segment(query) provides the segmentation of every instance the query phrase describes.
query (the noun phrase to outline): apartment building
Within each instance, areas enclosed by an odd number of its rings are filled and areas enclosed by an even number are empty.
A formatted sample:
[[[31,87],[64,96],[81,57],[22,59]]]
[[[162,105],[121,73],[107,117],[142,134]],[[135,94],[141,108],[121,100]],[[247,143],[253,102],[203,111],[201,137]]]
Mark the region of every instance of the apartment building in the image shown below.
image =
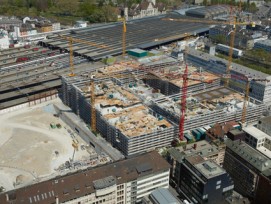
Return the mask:
[[[212,161],[208,160],[204,160],[204,158],[198,155],[194,155],[192,156],[186,157],[183,161],[180,166],[180,176],[179,178],[178,189],[185,195],[194,203],[198,203],[200,204],[207,203],[212,204],[223,203],[227,197],[228,197],[232,194],[234,186],[233,182],[231,178],[225,170]]]
[[[271,199],[270,198],[270,192],[262,191],[262,185],[261,187],[260,182],[266,183],[266,179],[270,181],[271,171],[270,172],[271,159],[261,153],[244,142],[242,141],[233,141],[229,139],[225,141],[227,145],[226,150],[224,162],[223,166],[233,179],[235,185],[234,190],[243,195],[247,197],[256,203],[270,203]],[[266,199],[270,202],[261,202]],[[256,200],[259,202],[255,202]]]
[[[140,156],[125,160],[120,161],[102,166],[72,173],[45,181],[7,192],[0,193],[0,204],[12,204],[16,203],[27,204],[37,203],[42,204],[57,204],[61,203],[74,204],[95,204],[99,203],[110,204],[129,204],[141,202],[142,198],[148,195],[157,188],[169,188],[169,164],[156,152],[150,152]]]

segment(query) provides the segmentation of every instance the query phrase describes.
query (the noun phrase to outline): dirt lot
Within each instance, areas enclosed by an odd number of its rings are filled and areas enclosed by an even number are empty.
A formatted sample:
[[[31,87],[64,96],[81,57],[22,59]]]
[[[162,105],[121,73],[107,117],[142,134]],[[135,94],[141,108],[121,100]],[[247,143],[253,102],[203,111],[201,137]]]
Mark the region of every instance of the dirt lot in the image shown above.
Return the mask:
[[[32,181],[38,177],[44,177],[54,173],[56,168],[70,159],[73,155],[72,138],[69,132],[67,125],[58,118],[54,116],[52,112],[48,111],[52,107],[51,103],[60,103],[59,98],[53,101],[33,107],[24,109],[1,115],[0,116],[0,187],[3,186],[7,191],[13,188],[15,183],[17,186],[24,185]],[[85,159],[89,157],[89,153],[85,150],[78,149],[80,150],[75,153],[75,159]],[[61,129],[56,128],[52,129],[49,123],[61,124]],[[85,143],[74,133],[74,134],[80,145]]]

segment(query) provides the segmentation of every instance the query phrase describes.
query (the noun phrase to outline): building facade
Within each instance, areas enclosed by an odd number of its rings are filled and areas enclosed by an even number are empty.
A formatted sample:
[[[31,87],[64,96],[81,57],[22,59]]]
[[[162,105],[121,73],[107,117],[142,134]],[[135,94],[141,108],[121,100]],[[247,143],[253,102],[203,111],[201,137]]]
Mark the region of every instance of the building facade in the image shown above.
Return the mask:
[[[256,99],[264,102],[265,103],[271,102],[271,76],[269,75],[249,68],[232,62],[231,74],[238,76],[248,75],[254,77],[269,80],[265,82],[253,81],[250,84],[250,90],[249,96]],[[188,54],[188,61],[194,65],[199,66],[206,70],[219,75],[225,74],[228,62],[225,60],[215,56],[212,56],[207,53],[202,52],[197,50],[189,49]],[[232,80],[230,80],[229,86],[233,89],[240,92],[244,92],[246,83],[244,80],[240,80],[235,78]]]
[[[142,198],[148,195],[157,188],[169,188],[169,164],[156,152],[151,152],[140,156],[106,165],[69,174],[46,181],[34,184],[8,192],[0,193],[0,204],[7,204],[17,203],[28,204],[36,203],[45,204],[57,204],[61,203],[74,204],[91,204],[95,203],[114,204],[129,204],[141,202]]]
[[[267,116],[267,117],[262,118],[258,121],[257,128],[262,131],[269,135],[270,137],[271,135],[271,116]]]
[[[164,4],[162,3],[156,3],[156,0],[144,0],[139,4],[133,4],[128,12],[128,18],[132,18],[133,19],[145,17],[149,16],[153,16],[162,14],[166,14],[166,8]]]
[[[168,151],[169,153],[169,159],[172,166],[172,172],[174,172],[176,167],[176,163],[179,157],[180,159],[182,155],[189,156],[194,155],[198,155],[202,156],[205,160],[211,160],[218,164],[218,165],[222,165],[224,159],[225,149],[221,148],[220,148],[215,144],[211,144],[206,141],[207,140],[204,140],[189,144],[188,144],[184,146],[173,148]]]
[[[193,203],[197,203],[201,204],[206,203],[215,204],[223,202],[227,197],[231,195],[233,191],[234,185],[230,177],[227,172],[215,163],[209,160],[204,160],[200,155],[193,155],[195,156],[186,157],[183,161],[180,166],[180,172],[181,172],[179,180],[178,189],[184,194],[189,197],[189,198]]]
[[[243,130],[245,133],[245,142],[265,155],[269,158],[271,158],[271,136],[268,135],[262,131],[257,128],[253,126],[248,126],[250,127],[244,127]]]
[[[145,106],[142,106],[137,97],[132,95],[122,87],[111,82],[107,87],[114,87],[115,96],[117,96],[122,99],[118,101],[112,96],[108,97],[108,93],[104,94],[100,103],[95,104],[96,114],[96,127],[98,132],[114,147],[118,149],[127,157],[156,149],[161,147],[170,146],[176,134],[176,126],[168,122],[166,119],[157,117],[159,114]],[[90,124],[92,119],[91,110],[92,112],[92,104],[90,103],[89,94],[84,91],[84,83],[78,81],[71,84],[68,78],[63,77],[62,96],[61,96],[64,104],[69,106],[86,124]],[[96,88],[103,86],[97,84]],[[121,114],[116,114],[118,110]],[[139,117],[133,117],[139,114]],[[148,125],[152,125],[149,129]],[[102,93],[102,88],[99,92]],[[105,84],[106,79],[103,83]]]
[[[271,52],[271,39],[266,39],[268,40],[262,40],[255,43],[254,48],[255,49],[262,49],[268,52]]]
[[[226,143],[227,147],[223,166],[233,179],[235,186],[235,190],[239,193],[249,198],[254,201],[262,199],[257,196],[257,192],[263,188],[259,184],[260,176],[265,174],[269,176],[271,162],[270,158],[264,155],[255,149],[254,149],[244,142],[238,141],[227,140]]]
[[[237,30],[235,37],[234,43],[234,47],[236,47],[246,49],[252,49],[254,45],[254,41],[251,35],[246,32],[246,30],[242,30],[244,29],[238,27]],[[216,41],[218,36],[224,37],[223,40],[224,38],[225,43],[229,44],[230,42],[230,37],[229,33],[231,32],[232,28],[229,26],[216,26],[209,29],[209,36],[212,40]]]

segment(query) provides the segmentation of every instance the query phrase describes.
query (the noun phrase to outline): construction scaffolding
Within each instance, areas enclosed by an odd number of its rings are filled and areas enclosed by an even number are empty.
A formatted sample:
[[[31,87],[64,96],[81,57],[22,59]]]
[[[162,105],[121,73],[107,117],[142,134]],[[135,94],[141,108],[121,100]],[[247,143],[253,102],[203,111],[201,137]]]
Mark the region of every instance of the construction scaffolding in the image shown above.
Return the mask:
[[[151,150],[160,147],[169,146],[176,135],[177,127],[162,117],[154,111],[142,103],[138,97],[124,88],[124,86],[128,87],[132,84],[135,85],[136,81],[134,77],[125,70],[120,72],[115,76],[108,78],[100,78],[94,79],[95,83],[95,99],[96,121],[97,132],[98,132],[109,142],[115,147],[119,149],[125,156],[136,154]],[[62,97],[63,103],[71,107],[71,108],[86,124],[90,124],[92,119],[91,114],[92,109],[90,95],[91,97],[91,90],[89,85],[90,79],[78,76],[76,80],[70,77],[62,77],[63,84],[62,89],[63,94]]]
[[[238,93],[228,88],[222,87],[214,89],[203,92],[195,92],[187,98],[187,107],[185,125],[185,130],[191,130],[197,128],[224,122],[229,121],[241,121],[243,105],[244,101],[244,95]],[[155,111],[176,124],[178,124],[180,119],[180,96],[175,96],[173,97],[168,97],[160,98],[157,100],[153,100],[151,107]],[[250,98],[249,100],[247,112],[247,122],[249,123],[257,121],[261,116],[263,112],[264,108],[264,104],[256,99]]]
[[[62,92],[61,97],[64,103],[70,107],[89,127],[93,118],[91,111],[95,108],[96,112],[96,126],[97,132],[115,147],[121,151],[126,157],[161,147],[169,146],[174,138],[178,137],[178,126],[180,118],[180,104],[182,81],[180,77],[183,73],[183,67],[179,64],[173,64],[165,66],[158,65],[151,67],[141,66],[136,62],[129,61],[101,68],[95,71],[82,73],[74,77],[62,76]],[[237,121],[241,120],[244,96],[220,85],[220,78],[213,74],[199,70],[195,67],[189,66],[188,78],[193,79],[188,81],[188,90],[186,108],[186,116],[184,130],[191,130],[195,128],[202,127],[215,124],[216,122]],[[262,114],[264,107],[263,103],[255,99],[250,98],[247,107],[247,122],[256,121]],[[95,94],[95,107],[92,106],[91,96]],[[90,86],[90,81],[94,81],[94,88]]]

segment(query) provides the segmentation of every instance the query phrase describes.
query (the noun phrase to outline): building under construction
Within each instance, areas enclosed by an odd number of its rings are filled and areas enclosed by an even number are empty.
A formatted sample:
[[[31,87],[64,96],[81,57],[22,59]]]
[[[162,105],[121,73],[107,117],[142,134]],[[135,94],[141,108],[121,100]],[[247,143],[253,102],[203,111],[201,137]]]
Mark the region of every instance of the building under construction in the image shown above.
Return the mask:
[[[67,105],[87,124],[92,126],[95,122],[96,130],[100,134],[115,147],[128,156],[161,147],[170,145],[173,139],[178,136],[178,126],[180,115],[180,91],[182,87],[182,82],[181,77],[183,70],[183,66],[177,63],[164,66],[160,65],[152,66],[143,65],[133,61],[123,62],[101,68],[93,72],[87,72],[75,77],[62,76],[62,101]],[[220,86],[220,78],[210,73],[200,71],[194,67],[189,66],[189,79],[185,130],[190,130],[196,128],[232,120],[240,121],[242,113],[243,103],[244,99],[242,95],[237,93],[232,90]],[[262,113],[264,106],[261,102],[251,98],[247,110],[247,121],[254,121],[258,119]],[[95,96],[94,105],[96,112],[96,117],[93,121],[92,106],[92,92]],[[94,87],[90,82],[94,81]]]
[[[99,70],[107,72],[107,76],[100,72],[96,73],[94,81],[95,85],[95,90],[91,90],[90,79],[86,79],[87,73],[76,79],[67,77],[63,77],[63,102],[71,107],[73,111],[79,115],[87,124],[91,124],[93,119],[91,116],[92,107],[91,96],[91,92],[94,91],[95,95],[96,123],[96,129],[101,135],[115,147],[122,151],[125,156],[129,156],[160,147],[168,146],[174,138],[176,129],[176,127],[171,123],[142,103],[140,99],[125,88],[125,84],[122,86],[117,85],[116,82],[117,78],[124,78],[120,75],[126,75],[126,79],[130,77],[132,78],[128,86],[133,80],[133,76],[124,70],[115,77],[110,77],[110,71],[108,70]],[[114,69],[118,69],[116,65]]]
[[[219,123],[227,121],[241,121],[244,100],[244,96],[230,89],[224,87],[220,87],[211,90],[199,92],[194,94],[190,93],[187,99],[187,104],[185,126],[185,130],[191,130],[196,128],[214,124],[217,122]],[[177,124],[179,123],[180,117],[181,102],[178,96],[172,97],[166,97],[157,99],[152,101],[153,104],[151,105],[152,109],[174,123]],[[247,122],[251,122],[256,121],[260,118],[264,109],[264,104],[258,100],[250,98],[247,109],[246,120]]]

